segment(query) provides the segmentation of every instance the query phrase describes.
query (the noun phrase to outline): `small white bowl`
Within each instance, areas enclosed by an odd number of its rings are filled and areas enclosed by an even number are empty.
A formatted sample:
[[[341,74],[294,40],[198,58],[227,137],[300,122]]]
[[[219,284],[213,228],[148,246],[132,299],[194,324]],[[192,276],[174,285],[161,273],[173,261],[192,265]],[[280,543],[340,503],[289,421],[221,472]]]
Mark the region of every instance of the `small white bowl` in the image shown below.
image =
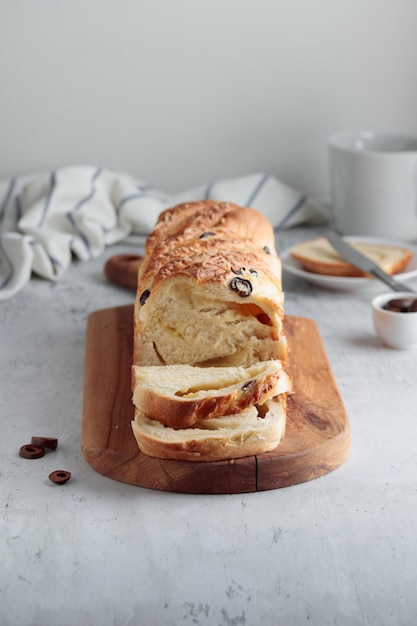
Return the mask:
[[[417,312],[400,312],[390,311],[383,308],[391,299],[417,297],[417,293],[415,294],[408,292],[390,292],[379,295],[372,300],[372,309],[373,321],[375,329],[385,345],[392,348],[401,349],[408,349],[417,348]]]

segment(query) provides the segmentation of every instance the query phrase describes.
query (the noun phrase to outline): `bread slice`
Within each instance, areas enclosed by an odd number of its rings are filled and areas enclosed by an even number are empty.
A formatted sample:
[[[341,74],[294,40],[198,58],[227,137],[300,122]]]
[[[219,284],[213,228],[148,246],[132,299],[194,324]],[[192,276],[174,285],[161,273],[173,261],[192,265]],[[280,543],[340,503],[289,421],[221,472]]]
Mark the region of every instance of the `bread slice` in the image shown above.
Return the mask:
[[[202,462],[226,460],[261,454],[275,449],[285,434],[286,416],[286,394],[267,401],[263,406],[255,405],[236,415],[211,418],[197,422],[192,428],[174,429],[149,418],[136,408],[132,429],[140,450],[146,455],[166,459]]]
[[[291,256],[299,262],[304,269],[313,273],[338,276],[364,277],[369,275],[353,266],[343,259],[324,236],[297,244],[290,249]],[[351,241],[351,245],[380,266],[386,273],[391,275],[402,271],[407,265],[413,256],[412,250],[406,248],[381,244]]]
[[[186,428],[204,419],[239,413],[256,404],[261,404],[277,395],[290,391],[291,385],[289,378],[283,369],[280,361],[272,360],[245,367],[211,367],[201,368],[185,364],[158,366],[132,366],[133,404],[149,418],[157,420],[163,424],[175,428]]]

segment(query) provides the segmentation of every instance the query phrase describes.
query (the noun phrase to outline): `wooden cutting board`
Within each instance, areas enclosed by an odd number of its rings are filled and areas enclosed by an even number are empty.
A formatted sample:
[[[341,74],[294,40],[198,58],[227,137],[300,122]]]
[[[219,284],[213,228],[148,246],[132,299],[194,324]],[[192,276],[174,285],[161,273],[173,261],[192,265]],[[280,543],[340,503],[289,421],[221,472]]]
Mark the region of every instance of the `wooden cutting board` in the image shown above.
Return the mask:
[[[131,373],[133,330],[133,305],[95,311],[88,317],[85,366],[85,380],[82,427],[82,448],[85,459],[96,471],[110,478],[139,486],[172,492],[203,494],[224,494],[262,491],[284,487],[311,480],[330,472],[346,461],[350,450],[350,430],[348,418],[341,399],[315,322],[311,319],[288,316],[285,321],[285,331],[288,339],[290,354],[286,368],[293,380],[295,392],[288,400],[287,434],[275,451],[232,461],[196,462],[164,460],[146,456],[139,451],[130,426],[133,415],[133,407],[131,399]]]

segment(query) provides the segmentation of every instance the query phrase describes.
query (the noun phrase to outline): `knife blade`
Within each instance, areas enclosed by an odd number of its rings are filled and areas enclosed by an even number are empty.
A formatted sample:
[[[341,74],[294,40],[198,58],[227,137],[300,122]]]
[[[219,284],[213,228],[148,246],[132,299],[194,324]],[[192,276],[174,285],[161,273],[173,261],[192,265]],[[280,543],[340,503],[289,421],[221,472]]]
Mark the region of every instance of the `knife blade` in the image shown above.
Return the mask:
[[[369,258],[361,253],[348,243],[341,237],[333,231],[326,231],[325,236],[334,249],[347,261],[352,265],[367,273],[372,275],[386,284],[394,291],[400,292],[403,291],[415,293],[413,289],[401,283],[385,272],[383,271],[381,267]]]

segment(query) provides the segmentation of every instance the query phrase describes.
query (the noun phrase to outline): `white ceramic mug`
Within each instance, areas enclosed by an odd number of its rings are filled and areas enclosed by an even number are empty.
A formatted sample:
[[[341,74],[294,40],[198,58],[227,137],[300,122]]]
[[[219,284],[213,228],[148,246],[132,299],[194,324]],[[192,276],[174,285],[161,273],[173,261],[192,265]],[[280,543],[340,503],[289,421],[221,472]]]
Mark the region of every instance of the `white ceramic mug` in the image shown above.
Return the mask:
[[[413,240],[417,240],[417,137],[401,134],[361,131],[363,132],[344,132],[329,137],[330,175],[333,213],[335,226],[343,235],[365,235]]]

